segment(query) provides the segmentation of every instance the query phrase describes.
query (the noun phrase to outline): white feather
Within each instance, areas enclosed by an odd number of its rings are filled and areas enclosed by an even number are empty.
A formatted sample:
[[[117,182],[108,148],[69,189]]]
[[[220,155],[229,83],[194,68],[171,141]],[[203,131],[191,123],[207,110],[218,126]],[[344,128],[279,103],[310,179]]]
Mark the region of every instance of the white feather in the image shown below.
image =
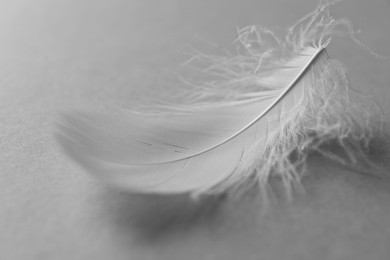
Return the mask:
[[[231,187],[238,187],[249,180],[264,184],[271,174],[280,175],[288,187],[293,180],[299,180],[307,149],[319,149],[321,144],[334,139],[347,151],[352,151],[343,142],[352,136],[357,140],[366,139],[368,135],[365,124],[358,122],[362,117],[353,111],[357,108],[349,103],[345,73],[341,66],[328,58],[325,48],[329,41],[322,43],[323,38],[338,24],[325,12],[329,3],[320,5],[315,12],[290,29],[284,42],[271,35],[275,40],[271,49],[256,52],[247,37],[254,32],[259,45],[262,32],[270,35],[270,31],[247,28],[241,31],[239,40],[244,44],[248,55],[235,57],[224,61],[210,57],[205,58],[211,65],[205,71],[213,75],[222,75],[224,79],[201,85],[197,94],[187,94],[188,105],[162,105],[153,113],[126,111],[117,115],[112,115],[88,111],[79,111],[62,116],[59,125],[58,140],[68,155],[90,172],[104,178],[108,182],[132,192],[153,193],[193,193],[222,192]]]

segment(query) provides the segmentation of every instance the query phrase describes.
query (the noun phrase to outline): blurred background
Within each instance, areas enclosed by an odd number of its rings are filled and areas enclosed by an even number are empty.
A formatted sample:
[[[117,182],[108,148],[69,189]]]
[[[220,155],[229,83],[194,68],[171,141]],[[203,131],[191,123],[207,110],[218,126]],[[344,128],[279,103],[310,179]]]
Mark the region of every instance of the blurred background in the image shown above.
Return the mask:
[[[0,259],[230,259],[234,260],[243,259],[387,259],[390,254],[390,182],[355,173],[322,159],[313,159],[310,168],[312,174],[306,179],[307,195],[298,197],[292,203],[276,202],[266,214],[260,213],[261,203],[251,197],[228,201],[222,198],[213,198],[200,202],[193,202],[182,196],[176,197],[136,196],[118,192],[93,179],[62,155],[53,138],[53,120],[59,111],[78,105],[99,105],[112,103],[127,107],[133,97],[162,93],[172,74],[183,61],[181,50],[188,46],[235,50],[236,27],[258,24],[272,28],[284,28],[293,24],[304,15],[314,10],[319,2],[310,0],[36,0],[0,0]],[[375,58],[348,39],[336,38],[329,47],[329,55],[342,61],[348,69],[353,86],[373,98],[383,110],[386,118],[390,119],[390,64],[388,60]],[[359,38],[381,55],[390,57],[390,0],[347,0],[332,6],[333,17],[345,17],[351,20],[357,30],[361,31]]]

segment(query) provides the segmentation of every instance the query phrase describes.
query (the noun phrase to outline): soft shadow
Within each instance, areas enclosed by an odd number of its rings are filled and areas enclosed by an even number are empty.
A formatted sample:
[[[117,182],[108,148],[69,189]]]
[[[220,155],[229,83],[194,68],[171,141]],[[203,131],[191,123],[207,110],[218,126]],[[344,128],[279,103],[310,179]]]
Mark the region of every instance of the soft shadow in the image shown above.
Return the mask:
[[[306,191],[304,197],[308,197],[312,200],[316,197],[316,193],[326,187],[330,190],[333,185],[344,185],[344,189],[350,189],[354,192],[358,190],[361,195],[364,193],[369,194],[390,194],[390,135],[387,133],[381,133],[373,136],[365,150],[360,153],[356,153],[355,162],[348,161],[348,159],[345,155],[345,150],[336,143],[328,143],[322,150],[331,152],[337,158],[330,158],[319,152],[314,152],[310,154],[307,161],[308,167],[306,174],[302,179],[302,183]],[[341,158],[345,163],[338,161]]]
[[[356,140],[350,139],[344,140],[344,147],[342,147],[338,141],[330,141],[322,145],[319,150],[323,152],[313,152],[308,156],[313,158],[318,157],[326,157],[322,160],[330,160],[330,164],[338,164],[338,167],[364,175],[377,178],[385,178],[389,177],[390,161],[390,131],[375,131],[368,144],[366,145],[362,143],[358,144]],[[352,154],[348,155],[348,150]]]
[[[108,188],[100,195],[105,203],[103,210],[109,214],[108,219],[114,227],[135,237],[138,241],[150,243],[161,241],[181,234],[190,232],[197,229],[205,228],[210,229],[217,224],[222,217],[220,210],[225,201],[224,196],[212,196],[205,198],[195,200],[186,195],[171,195],[167,196],[155,195],[138,195],[121,192]]]

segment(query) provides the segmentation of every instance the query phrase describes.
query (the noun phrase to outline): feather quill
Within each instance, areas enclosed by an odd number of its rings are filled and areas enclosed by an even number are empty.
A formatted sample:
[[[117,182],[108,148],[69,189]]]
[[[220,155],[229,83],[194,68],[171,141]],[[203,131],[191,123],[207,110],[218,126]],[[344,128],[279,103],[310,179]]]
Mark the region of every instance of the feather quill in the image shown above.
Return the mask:
[[[331,2],[322,2],[315,11],[301,20],[289,30],[282,41],[269,30],[256,27],[248,27],[239,31],[239,41],[244,48],[244,53],[231,57],[221,57],[207,56],[199,53],[189,62],[215,79],[197,84],[196,89],[181,92],[182,104],[160,104],[150,111],[124,111],[114,114],[82,110],[62,115],[58,124],[57,138],[67,155],[90,172],[121,188],[131,192],[169,194],[185,193],[198,194],[219,193],[244,187],[249,183],[264,187],[271,175],[281,177],[287,190],[299,182],[305,167],[304,163],[309,151],[319,151],[333,158],[341,158],[337,154],[321,149],[322,145],[330,141],[336,141],[343,151],[342,162],[355,160],[355,153],[360,151],[370,138],[370,130],[366,114],[350,101],[347,78],[344,69],[340,63],[329,58],[325,50],[330,40],[329,35],[342,25],[351,32],[350,25],[346,20],[335,20],[329,14],[328,8]]]

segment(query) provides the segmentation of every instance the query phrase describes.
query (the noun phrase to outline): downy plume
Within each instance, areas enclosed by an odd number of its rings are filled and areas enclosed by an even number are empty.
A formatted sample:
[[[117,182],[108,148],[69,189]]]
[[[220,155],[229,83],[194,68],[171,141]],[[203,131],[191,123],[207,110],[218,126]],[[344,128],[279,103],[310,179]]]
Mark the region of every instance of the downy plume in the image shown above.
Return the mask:
[[[156,104],[150,109],[132,111],[123,109],[117,114],[80,110],[62,115],[58,124],[57,138],[67,155],[91,173],[129,192],[167,194],[188,193],[195,195],[223,193],[229,191],[240,192],[257,185],[263,192],[270,177],[275,176],[282,180],[288,195],[294,186],[298,186],[305,171],[305,162],[309,153],[316,151],[345,164],[354,165],[365,156],[372,134],[369,112],[353,102],[345,69],[341,63],[329,57],[326,50],[332,35],[348,34],[359,43],[348,20],[331,18],[328,7],[336,1],[323,1],[314,12],[304,17],[288,30],[284,37],[278,37],[270,30],[261,27],[251,26],[239,30],[238,42],[242,50],[235,55],[215,56],[195,53],[187,64],[210,77],[208,81],[200,82],[182,79],[185,86],[177,97],[182,102]],[[338,149],[325,148],[330,144]]]

